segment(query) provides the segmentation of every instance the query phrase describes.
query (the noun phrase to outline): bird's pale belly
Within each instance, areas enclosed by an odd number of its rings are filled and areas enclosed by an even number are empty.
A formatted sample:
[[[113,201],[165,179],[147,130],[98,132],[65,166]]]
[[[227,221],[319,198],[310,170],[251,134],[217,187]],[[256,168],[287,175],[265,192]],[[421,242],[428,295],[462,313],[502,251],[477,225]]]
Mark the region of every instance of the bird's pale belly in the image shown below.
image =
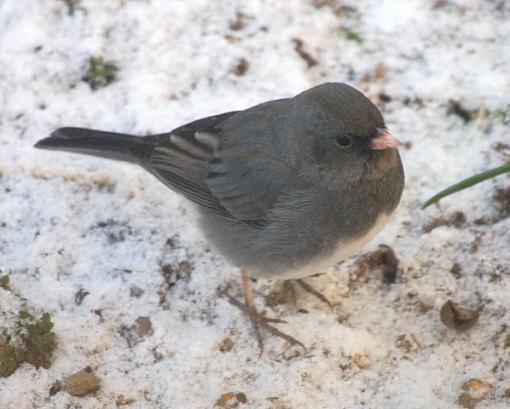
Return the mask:
[[[334,250],[328,254],[322,254],[312,258],[308,263],[298,266],[294,266],[284,271],[280,271],[276,274],[271,271],[258,271],[252,276],[255,278],[265,278],[272,279],[276,278],[280,280],[297,279],[306,277],[323,272],[343,260],[357,253],[363,247],[373,239],[388,222],[391,218],[394,212],[387,214],[383,214],[379,216],[371,229],[363,235],[349,241],[340,241]]]

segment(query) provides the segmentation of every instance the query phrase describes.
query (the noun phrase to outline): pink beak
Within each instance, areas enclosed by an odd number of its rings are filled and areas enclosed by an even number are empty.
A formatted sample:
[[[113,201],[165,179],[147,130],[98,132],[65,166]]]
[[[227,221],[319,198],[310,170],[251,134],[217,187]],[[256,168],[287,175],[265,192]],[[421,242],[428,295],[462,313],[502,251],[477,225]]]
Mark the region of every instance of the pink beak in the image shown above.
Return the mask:
[[[381,128],[377,128],[377,133],[372,139],[370,143],[370,148],[373,150],[382,150],[395,148],[402,144],[399,141],[385,129]]]

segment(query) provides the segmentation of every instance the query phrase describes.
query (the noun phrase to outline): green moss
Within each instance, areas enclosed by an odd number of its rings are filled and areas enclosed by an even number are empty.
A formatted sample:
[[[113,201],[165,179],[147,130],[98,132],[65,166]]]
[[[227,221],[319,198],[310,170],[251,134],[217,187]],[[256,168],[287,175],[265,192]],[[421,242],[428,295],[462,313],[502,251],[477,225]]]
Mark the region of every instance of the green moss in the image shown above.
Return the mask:
[[[21,310],[19,313],[19,318],[22,320],[32,319],[33,317],[29,312],[25,310]]]
[[[11,375],[23,362],[27,362],[37,367],[49,368],[52,355],[56,345],[56,341],[50,314],[45,312],[39,320],[35,320],[33,316],[26,311],[22,310],[19,314],[18,329],[22,340],[21,345],[15,346],[9,343],[0,343],[0,377],[6,377]],[[7,341],[10,338],[6,337]]]
[[[24,360],[25,354],[23,349],[12,346],[8,344],[0,344],[0,377],[5,377],[9,376],[14,373]]]
[[[107,62],[101,57],[90,57],[89,62],[89,67],[87,72],[83,79],[88,83],[93,90],[96,90],[100,88],[105,87],[115,80],[116,75],[118,68],[114,64]]]
[[[357,32],[347,29],[346,32],[346,36],[347,40],[355,42],[360,45],[363,44],[363,39],[361,35]]]
[[[489,114],[493,119],[498,120],[504,123],[509,120],[510,120],[510,105],[509,105],[503,108],[497,108],[489,112],[491,113]]]
[[[21,297],[15,290],[11,288],[8,275],[0,277],[0,287],[11,291],[13,296],[19,298],[23,307],[17,311],[0,311],[0,318],[4,318],[10,321],[12,325],[0,327],[0,377],[6,377],[11,375],[23,362],[27,362],[37,367],[49,368],[52,355],[56,347],[56,337],[53,331],[53,323],[49,313],[44,313],[38,318],[32,313],[27,305],[27,300]]]
[[[39,321],[32,324],[26,324],[25,327],[27,333],[23,336],[25,342],[26,350],[26,361],[37,367],[43,366],[45,368],[49,368],[52,354],[56,346],[55,334],[52,330],[53,328],[53,324],[49,313],[44,313]]]
[[[7,291],[9,291],[11,290],[10,285],[10,280],[9,276],[5,275],[0,277],[0,287]]]

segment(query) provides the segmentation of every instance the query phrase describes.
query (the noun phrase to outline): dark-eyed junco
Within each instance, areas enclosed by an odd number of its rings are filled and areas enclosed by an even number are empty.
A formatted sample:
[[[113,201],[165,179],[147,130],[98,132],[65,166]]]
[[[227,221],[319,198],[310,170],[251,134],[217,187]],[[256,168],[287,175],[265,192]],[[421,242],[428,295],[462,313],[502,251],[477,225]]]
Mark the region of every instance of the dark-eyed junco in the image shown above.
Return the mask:
[[[279,332],[255,311],[247,277],[275,279],[300,278],[315,274],[355,253],[385,225],[399,202],[404,183],[403,169],[397,147],[399,143],[387,130],[382,115],[374,104],[358,90],[341,83],[325,83],[312,88],[292,98],[270,101],[242,111],[234,111],[198,120],[167,133],[144,137],[78,128],[59,128],[35,146],[39,148],[61,150],[132,162],[140,165],[169,187],[199,206],[203,231],[208,239],[226,259],[242,269],[247,308],[261,346],[259,325],[295,344],[295,339]]]

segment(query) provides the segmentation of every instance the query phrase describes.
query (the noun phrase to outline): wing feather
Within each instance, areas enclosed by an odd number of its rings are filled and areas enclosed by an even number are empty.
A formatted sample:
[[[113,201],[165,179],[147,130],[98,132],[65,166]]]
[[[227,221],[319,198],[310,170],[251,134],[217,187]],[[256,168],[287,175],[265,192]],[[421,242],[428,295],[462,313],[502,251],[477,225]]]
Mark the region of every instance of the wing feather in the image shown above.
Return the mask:
[[[277,152],[285,152],[287,142],[280,115],[285,115],[288,106],[283,99],[260,105],[245,111],[228,113],[202,119],[176,129],[170,133],[155,136],[155,146],[148,160],[147,168],[169,187],[181,193],[190,200],[209,209],[214,213],[233,220],[247,223],[256,227],[262,227],[266,225],[269,215],[281,192],[295,187],[290,185],[297,179],[291,177],[295,172],[287,158],[277,156]],[[264,139],[259,138],[263,133]]]
[[[170,133],[157,135],[153,137],[155,141],[154,147],[147,160],[145,167],[167,186],[180,193],[193,202],[209,209],[214,213],[233,220],[232,216],[212,193],[204,181],[209,173],[208,164],[213,158],[213,147],[218,143],[216,135],[218,128],[222,121],[236,112],[230,112],[202,119],[176,129]]]

